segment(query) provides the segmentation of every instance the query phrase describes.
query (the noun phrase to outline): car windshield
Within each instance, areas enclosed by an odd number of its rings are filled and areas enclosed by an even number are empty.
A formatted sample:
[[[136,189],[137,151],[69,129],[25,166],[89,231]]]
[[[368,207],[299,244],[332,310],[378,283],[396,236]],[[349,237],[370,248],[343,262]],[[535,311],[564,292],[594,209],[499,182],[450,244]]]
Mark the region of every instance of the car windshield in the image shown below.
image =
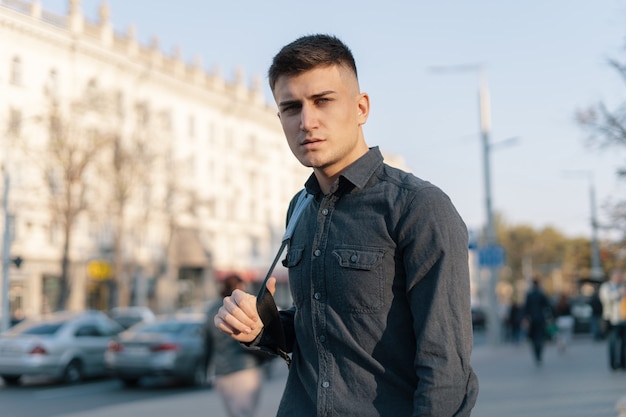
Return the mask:
[[[12,333],[16,334],[37,335],[53,335],[62,327],[65,322],[52,322],[50,323],[25,323],[14,328]]]
[[[172,334],[180,334],[184,332],[188,329],[198,325],[192,323],[176,322],[160,322],[158,323],[151,323],[136,329],[136,333],[149,333]]]

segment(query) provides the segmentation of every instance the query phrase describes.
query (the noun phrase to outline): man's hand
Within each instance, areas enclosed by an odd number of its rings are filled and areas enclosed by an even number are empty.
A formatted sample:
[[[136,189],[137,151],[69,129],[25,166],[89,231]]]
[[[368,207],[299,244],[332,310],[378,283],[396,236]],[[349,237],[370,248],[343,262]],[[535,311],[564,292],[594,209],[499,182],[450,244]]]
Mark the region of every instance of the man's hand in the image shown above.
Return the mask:
[[[256,297],[243,291],[237,289],[229,296],[224,298],[223,304],[214,318],[214,322],[215,326],[225,333],[230,335],[239,342],[250,343],[259,335],[263,328],[263,324],[258,314],[256,306]],[[267,288],[273,296],[275,292],[276,279],[272,276],[267,283]]]

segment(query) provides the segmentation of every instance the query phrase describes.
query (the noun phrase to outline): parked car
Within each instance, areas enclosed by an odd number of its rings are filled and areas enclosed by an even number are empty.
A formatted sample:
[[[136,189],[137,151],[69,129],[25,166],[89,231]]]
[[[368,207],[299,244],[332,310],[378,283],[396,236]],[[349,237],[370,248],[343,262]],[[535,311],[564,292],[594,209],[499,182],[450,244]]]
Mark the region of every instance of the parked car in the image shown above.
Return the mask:
[[[104,354],[111,339],[122,330],[121,326],[109,318],[105,313],[97,311],[86,311],[82,312],[58,312],[39,319],[28,319],[0,334],[0,375],[7,385],[17,385],[23,375],[39,375],[52,377],[67,383],[77,383],[85,378],[103,376],[107,374],[104,362]]]
[[[155,315],[150,308],[141,306],[132,306],[128,307],[116,307],[112,309],[109,314],[110,317],[117,322],[125,329],[126,329],[140,322],[149,322],[154,321]]]
[[[474,330],[485,330],[486,326],[487,319],[486,314],[482,307],[476,306],[472,306],[471,309],[472,326]]]
[[[149,376],[165,376],[179,378],[192,385],[203,386],[207,383],[207,361],[205,344],[205,327],[206,319],[203,314],[175,314],[175,315],[159,317],[153,322],[138,324],[119,334],[110,344],[105,355],[106,365],[111,375],[119,379],[127,386],[134,386],[138,384],[141,378]]]

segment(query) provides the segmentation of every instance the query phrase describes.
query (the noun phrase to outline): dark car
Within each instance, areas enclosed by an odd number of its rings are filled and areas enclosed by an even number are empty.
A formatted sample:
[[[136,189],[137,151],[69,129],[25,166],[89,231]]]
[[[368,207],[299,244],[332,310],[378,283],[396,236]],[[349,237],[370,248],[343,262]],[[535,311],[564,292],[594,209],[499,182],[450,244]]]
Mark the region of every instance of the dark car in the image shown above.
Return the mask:
[[[162,376],[180,378],[189,384],[199,386],[207,385],[207,368],[205,334],[205,325],[206,319],[203,314],[177,314],[170,316],[158,317],[152,322],[138,324],[119,334],[110,344],[105,355],[106,365],[111,375],[118,378],[127,386],[136,386],[142,378],[150,376]]]
[[[474,330],[482,330],[486,328],[486,320],[487,322],[486,314],[483,308],[478,306],[472,306],[471,311],[472,322],[472,326]]]
[[[39,319],[28,319],[16,325],[0,335],[0,375],[7,385],[17,385],[23,375],[38,375],[56,378],[67,383],[80,382],[83,378],[103,376],[107,374],[104,362],[104,354],[113,336],[124,329],[102,312],[96,311],[85,311],[83,312],[57,312]]]

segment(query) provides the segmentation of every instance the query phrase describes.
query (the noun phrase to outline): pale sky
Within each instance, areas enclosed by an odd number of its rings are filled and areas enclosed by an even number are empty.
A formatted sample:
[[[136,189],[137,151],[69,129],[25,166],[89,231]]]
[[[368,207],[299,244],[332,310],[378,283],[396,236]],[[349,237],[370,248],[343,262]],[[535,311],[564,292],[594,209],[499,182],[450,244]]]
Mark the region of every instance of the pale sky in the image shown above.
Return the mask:
[[[585,147],[584,134],[574,121],[575,110],[603,100],[613,108],[626,100],[626,85],[607,64],[608,57],[626,62],[626,0],[534,0],[515,2],[498,0],[382,1],[319,0],[315,2],[278,1],[138,0],[108,0],[115,31],[123,33],[134,24],[140,43],[147,45],[153,36],[158,36],[162,50],[169,54],[178,46],[189,63],[198,55],[207,71],[219,66],[224,77],[231,80],[237,68],[242,68],[248,80],[259,75],[266,85],[266,71],[274,54],[285,44],[304,34],[331,33],[348,43],[356,58],[362,90],[370,94],[372,112],[365,129],[367,144],[404,157],[410,171],[440,187],[450,196],[470,229],[479,229],[485,222],[483,156],[479,133],[478,72],[438,74],[428,69],[434,66],[482,64],[491,96],[492,142],[496,143],[516,136],[520,139],[509,147],[494,148],[490,155],[493,208],[511,224],[526,224],[539,228],[551,225],[570,236],[590,236],[590,205],[588,173],[592,173],[600,223],[604,220],[603,202],[626,195],[626,184],[618,182],[614,174],[620,163],[626,166],[626,149],[601,152]],[[43,9],[65,15],[68,0],[42,0]],[[95,21],[101,0],[81,0],[84,15]],[[268,87],[265,100],[272,102]]]

